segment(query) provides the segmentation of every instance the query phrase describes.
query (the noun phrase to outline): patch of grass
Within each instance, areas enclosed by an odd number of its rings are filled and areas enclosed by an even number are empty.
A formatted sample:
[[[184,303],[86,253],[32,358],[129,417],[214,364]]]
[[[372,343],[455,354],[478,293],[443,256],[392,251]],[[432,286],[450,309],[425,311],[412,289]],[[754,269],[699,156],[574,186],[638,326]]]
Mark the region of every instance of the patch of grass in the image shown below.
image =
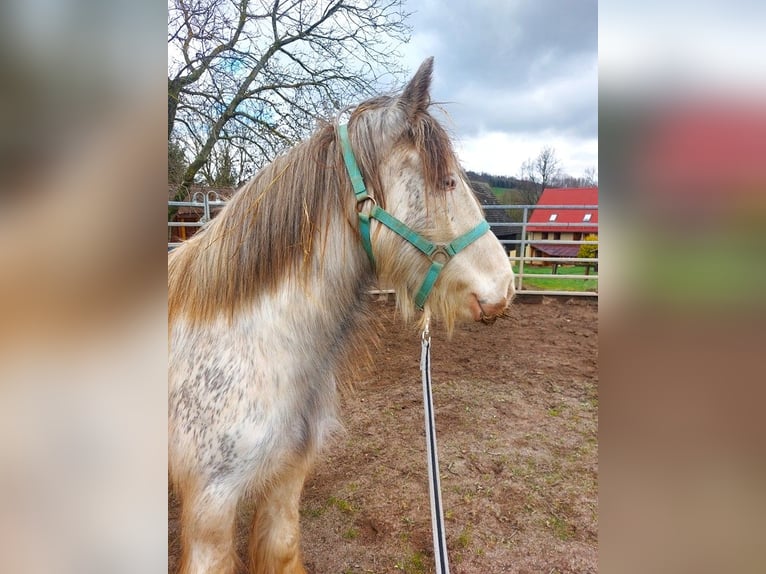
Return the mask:
[[[331,496],[328,500],[329,505],[335,507],[342,512],[346,514],[352,514],[355,510],[352,503],[347,500],[333,496]]]
[[[359,532],[356,528],[352,527],[351,527],[346,530],[346,531],[342,533],[342,538],[346,540],[353,540],[357,538],[359,534]]]
[[[556,486],[566,481],[566,476],[561,470],[555,469],[545,473],[541,477],[547,486],[551,487]]]
[[[462,530],[456,541],[458,547],[464,549],[468,547],[471,543],[472,537],[472,529],[470,525],[466,525]]]
[[[562,406],[558,405],[560,406],[557,406],[551,407],[547,409],[547,413],[549,416],[556,417],[560,416],[562,410]]]
[[[523,277],[523,287],[528,289],[539,290],[582,291],[596,291],[598,286],[598,279],[564,279],[556,278],[552,273],[553,266],[534,266],[527,264],[524,267],[524,272],[536,275],[550,275],[551,279],[536,277]],[[586,266],[571,266],[559,265],[557,275],[584,275],[586,272]],[[519,269],[518,264],[513,264],[514,273],[518,273]]]
[[[423,574],[427,573],[425,555],[421,552],[417,551],[395,564],[395,568],[402,571],[406,574]]]
[[[311,508],[305,508],[303,511],[303,515],[308,518],[317,518],[321,517],[324,513],[326,509],[321,507],[315,507]]]
[[[552,530],[555,537],[563,541],[566,541],[572,538],[573,533],[572,528],[565,520],[557,516],[553,515],[545,520],[545,525]]]

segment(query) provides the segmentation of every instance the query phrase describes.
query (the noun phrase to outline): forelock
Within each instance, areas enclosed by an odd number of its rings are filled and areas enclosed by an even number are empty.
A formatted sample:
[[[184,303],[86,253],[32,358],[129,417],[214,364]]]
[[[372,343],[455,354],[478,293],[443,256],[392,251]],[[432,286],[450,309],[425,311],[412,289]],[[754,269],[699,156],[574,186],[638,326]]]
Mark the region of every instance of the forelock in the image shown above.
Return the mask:
[[[421,160],[424,180],[430,191],[437,193],[444,190],[444,183],[447,178],[460,170],[459,165],[448,133],[436,118],[427,110],[416,113],[414,118],[408,119],[406,112],[401,106],[398,99],[390,96],[381,96],[362,103],[352,113],[349,122],[350,129],[353,133],[353,145],[366,182],[376,191],[380,192],[380,178],[379,167],[387,155],[396,147],[401,145],[413,147]]]

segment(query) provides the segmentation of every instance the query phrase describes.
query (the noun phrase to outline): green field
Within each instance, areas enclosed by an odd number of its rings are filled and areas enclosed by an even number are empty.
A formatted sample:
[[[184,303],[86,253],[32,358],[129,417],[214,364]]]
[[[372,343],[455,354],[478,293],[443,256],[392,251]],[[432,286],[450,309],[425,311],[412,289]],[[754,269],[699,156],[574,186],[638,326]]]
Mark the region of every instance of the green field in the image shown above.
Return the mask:
[[[517,189],[513,189],[496,187],[491,187],[492,191],[500,205],[516,205],[524,203],[522,198],[521,191]],[[509,219],[514,222],[521,222],[523,218],[523,210],[519,209],[509,209],[504,211]]]
[[[525,265],[524,270],[525,274],[546,275],[551,275],[551,278],[523,277],[523,288],[531,290],[583,291],[598,291],[598,279],[570,279],[556,278],[552,274],[552,266],[537,266]],[[586,266],[570,266],[560,265],[557,271],[557,275],[578,275],[586,273]],[[513,265],[514,273],[518,273],[518,263]],[[597,274],[592,268],[590,274]]]
[[[497,187],[492,187],[491,190],[502,206],[503,205],[519,204],[523,203],[522,192],[518,189],[503,188]]]

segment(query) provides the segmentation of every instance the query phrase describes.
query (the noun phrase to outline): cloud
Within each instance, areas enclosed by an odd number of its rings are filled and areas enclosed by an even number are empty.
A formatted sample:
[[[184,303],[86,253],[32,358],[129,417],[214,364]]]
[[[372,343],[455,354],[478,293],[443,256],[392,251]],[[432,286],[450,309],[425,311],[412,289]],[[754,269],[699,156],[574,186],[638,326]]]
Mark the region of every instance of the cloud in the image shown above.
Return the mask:
[[[470,134],[488,130],[498,130],[511,132],[534,133],[544,130],[566,133],[578,137],[597,137],[597,116],[595,108],[597,73],[596,60],[579,63],[564,73],[542,80],[537,84],[522,88],[510,85],[491,87],[475,84],[463,86],[457,91],[455,99],[457,103],[450,108],[463,129]]]
[[[544,146],[549,145],[553,147],[564,168],[565,172],[576,177],[584,175],[587,169],[597,167],[598,140],[594,138],[580,140],[558,136],[547,132],[536,134],[527,134],[493,131],[455,140],[456,150],[464,168],[473,171],[490,173],[494,175],[519,176],[522,162],[528,158],[536,156]]]
[[[489,158],[504,152],[511,167],[537,153],[543,145],[554,145],[562,160],[564,170],[575,175],[581,168],[597,165],[597,146],[587,142],[597,142],[597,3],[593,0],[572,2],[492,0],[465,2],[461,0],[411,0],[413,39],[405,49],[405,64],[414,70],[426,56],[435,55],[433,99],[446,104],[451,131],[469,149],[478,151],[484,142],[489,147],[472,159],[479,171],[492,171]],[[513,175],[514,168],[496,172]]]

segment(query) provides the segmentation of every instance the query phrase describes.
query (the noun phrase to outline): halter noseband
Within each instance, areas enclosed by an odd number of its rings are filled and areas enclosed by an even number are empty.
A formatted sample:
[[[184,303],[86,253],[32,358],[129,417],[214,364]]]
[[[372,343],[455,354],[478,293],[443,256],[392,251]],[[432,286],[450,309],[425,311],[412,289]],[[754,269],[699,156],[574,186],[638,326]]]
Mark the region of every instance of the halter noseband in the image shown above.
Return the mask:
[[[369,215],[358,210],[361,237],[364,248],[374,268],[375,264],[370,234],[370,219],[374,218],[403,238],[424,254],[431,261],[431,265],[415,298],[416,307],[422,310],[426,300],[443,268],[450,259],[491,229],[486,220],[482,220],[477,226],[448,243],[433,243],[410,228],[405,224],[377,205],[373,197],[368,194],[360,171],[350,144],[347,124],[340,124],[339,133],[345,165],[351,181],[358,205],[370,199],[373,203]]]

